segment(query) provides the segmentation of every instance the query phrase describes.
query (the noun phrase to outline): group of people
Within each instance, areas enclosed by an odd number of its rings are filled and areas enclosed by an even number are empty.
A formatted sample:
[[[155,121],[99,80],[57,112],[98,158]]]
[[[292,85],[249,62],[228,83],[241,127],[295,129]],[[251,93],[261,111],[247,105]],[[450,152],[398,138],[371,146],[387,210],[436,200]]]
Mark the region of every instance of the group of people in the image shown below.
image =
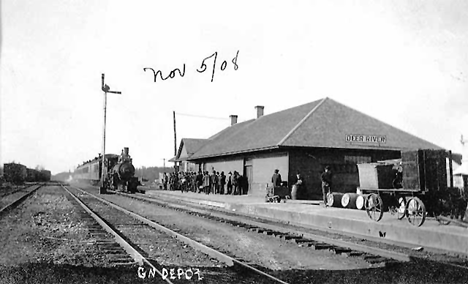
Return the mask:
[[[297,173],[295,179],[294,183],[292,184],[291,193],[291,199],[296,200],[299,196],[304,194],[305,188],[305,183],[300,173]],[[274,173],[271,179],[272,185],[275,187],[284,185],[281,176],[278,169],[275,169]]]
[[[210,194],[219,194],[240,195],[247,194],[248,188],[248,183],[247,178],[239,174],[237,171],[229,172],[227,177],[224,172],[217,172],[213,168],[211,174],[207,171],[191,172],[185,172],[181,171],[177,173],[171,173],[169,176],[164,172],[162,181],[164,190],[179,190],[182,192],[192,192]],[[327,204],[327,194],[330,193],[332,184],[332,174],[329,166],[326,166],[324,171],[321,175],[323,200],[325,205]],[[291,199],[295,200],[305,192],[305,182],[301,174],[297,173],[296,177],[291,189]],[[278,169],[276,169],[271,179],[273,186],[281,186],[283,182]]]
[[[226,176],[224,172],[218,172],[213,169],[211,173],[207,171],[191,172],[185,172],[181,171],[177,173],[172,173],[168,176],[165,172],[163,175],[163,179],[162,181],[164,190],[179,190],[182,192],[192,192],[210,194],[219,194],[240,195],[247,194],[248,186],[247,178],[241,175],[236,171],[230,172]]]
[[[323,200],[325,207],[327,204],[327,195],[331,192],[332,180],[333,175],[331,171],[330,166],[326,166],[323,173],[321,175],[322,188]],[[296,177],[291,189],[291,199],[296,200],[299,196],[304,194],[305,188],[305,182],[301,174],[297,172]],[[282,179],[278,169],[276,169],[271,179],[273,186],[282,186]]]

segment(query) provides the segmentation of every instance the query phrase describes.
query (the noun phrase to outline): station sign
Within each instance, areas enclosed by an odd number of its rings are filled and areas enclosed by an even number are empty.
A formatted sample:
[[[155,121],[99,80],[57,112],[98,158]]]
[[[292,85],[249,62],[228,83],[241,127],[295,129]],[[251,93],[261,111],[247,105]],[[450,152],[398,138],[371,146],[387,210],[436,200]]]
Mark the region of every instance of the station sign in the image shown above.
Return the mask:
[[[351,134],[347,134],[345,140],[346,138],[346,142],[355,143],[370,143],[381,144],[385,144],[387,140],[386,136],[378,135],[367,135]]]

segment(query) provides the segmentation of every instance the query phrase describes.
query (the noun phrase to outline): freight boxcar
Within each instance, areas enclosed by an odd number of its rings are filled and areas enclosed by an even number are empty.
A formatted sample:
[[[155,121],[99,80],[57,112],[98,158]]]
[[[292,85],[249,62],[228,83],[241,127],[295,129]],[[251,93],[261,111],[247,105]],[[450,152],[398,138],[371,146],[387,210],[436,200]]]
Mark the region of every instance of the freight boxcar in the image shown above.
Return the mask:
[[[5,181],[18,184],[22,183],[26,180],[27,176],[27,169],[25,165],[14,163],[5,163],[4,166],[4,175]]]
[[[45,181],[43,182],[50,181],[51,177],[51,172],[47,170],[41,170],[39,175],[39,181]]]
[[[26,181],[29,182],[33,182],[38,181],[40,172],[34,169],[27,168],[27,174]]]

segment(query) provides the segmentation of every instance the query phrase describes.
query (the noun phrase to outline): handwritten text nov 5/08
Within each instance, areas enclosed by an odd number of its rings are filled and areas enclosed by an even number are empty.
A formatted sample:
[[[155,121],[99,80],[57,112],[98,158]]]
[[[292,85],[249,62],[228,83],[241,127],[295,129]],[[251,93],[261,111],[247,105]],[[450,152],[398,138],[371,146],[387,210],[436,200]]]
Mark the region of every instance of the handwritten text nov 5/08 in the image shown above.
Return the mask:
[[[218,56],[218,52],[214,52],[214,53],[207,57],[202,60],[200,67],[195,70],[199,73],[203,73],[211,67],[211,82],[213,82],[216,71],[218,70],[217,65]],[[152,68],[148,67],[143,68],[143,71],[151,70],[153,73],[153,79],[156,84],[159,75],[160,80],[164,81],[170,78],[171,79],[175,78],[178,72],[179,77],[184,77],[186,73],[186,65],[184,62],[182,69],[176,68],[171,71],[165,78],[161,70],[156,71]],[[227,60],[223,60],[219,68],[220,71],[225,71],[231,65],[234,70],[238,70],[239,66],[238,67],[238,63],[239,49],[229,63]],[[212,60],[212,66],[211,66],[210,62]]]

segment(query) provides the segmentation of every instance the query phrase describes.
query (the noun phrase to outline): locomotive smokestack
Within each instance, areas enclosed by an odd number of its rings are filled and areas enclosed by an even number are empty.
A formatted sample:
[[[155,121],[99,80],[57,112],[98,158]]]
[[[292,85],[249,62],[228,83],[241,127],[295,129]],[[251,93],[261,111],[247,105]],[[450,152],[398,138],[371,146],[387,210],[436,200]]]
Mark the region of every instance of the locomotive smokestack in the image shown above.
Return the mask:
[[[129,155],[129,148],[128,147],[124,147],[124,155],[127,156]]]

